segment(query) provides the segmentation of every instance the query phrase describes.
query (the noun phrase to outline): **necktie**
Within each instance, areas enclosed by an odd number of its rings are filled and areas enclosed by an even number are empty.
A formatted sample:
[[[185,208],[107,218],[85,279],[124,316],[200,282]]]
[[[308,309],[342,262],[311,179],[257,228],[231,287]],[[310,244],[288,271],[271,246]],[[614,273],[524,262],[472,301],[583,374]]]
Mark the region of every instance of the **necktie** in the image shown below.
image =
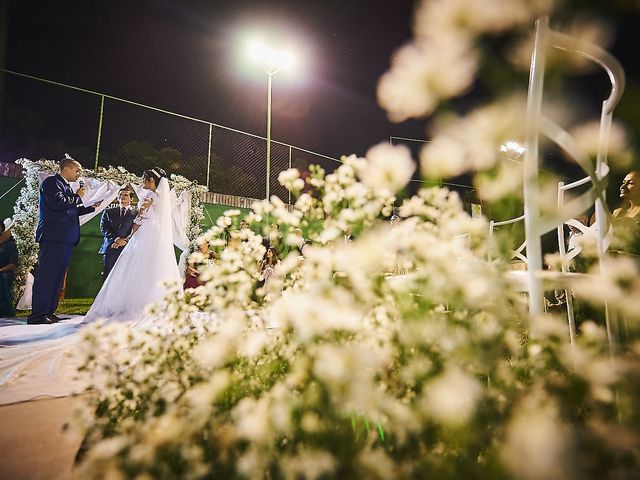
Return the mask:
[[[121,210],[120,215],[121,221],[124,217],[126,212],[126,208],[122,207]]]

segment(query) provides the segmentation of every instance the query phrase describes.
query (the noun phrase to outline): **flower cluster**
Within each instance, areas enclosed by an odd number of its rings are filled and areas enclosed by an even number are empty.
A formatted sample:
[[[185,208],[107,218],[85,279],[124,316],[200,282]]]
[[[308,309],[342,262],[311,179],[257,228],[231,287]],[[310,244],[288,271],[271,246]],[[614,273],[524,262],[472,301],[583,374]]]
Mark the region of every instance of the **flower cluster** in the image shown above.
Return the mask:
[[[565,318],[551,314],[531,318],[521,294],[512,286],[508,250],[491,242],[486,219],[468,216],[457,193],[439,188],[422,189],[398,205],[399,222],[389,222],[396,194],[406,186],[414,171],[407,150],[379,144],[362,157],[342,157],[342,165],[331,174],[312,166],[306,176],[294,168],[280,174],[279,180],[291,193],[295,204],[286,205],[276,197],[255,203],[251,213],[241,220],[239,210],[228,210],[198,241],[207,243],[218,253],[214,263],[201,267],[203,285],[184,295],[175,289],[154,312],[154,323],[146,329],[133,330],[121,325],[96,326],[88,335],[85,365],[95,382],[95,417],[81,421],[87,450],[76,471],[78,478],[520,478],[634,478],[640,466],[640,327],[638,264],[629,258],[608,259],[575,284],[576,317],[582,325],[575,343],[570,342]],[[480,39],[521,34],[521,27],[552,6],[552,1],[499,0],[493,1],[423,0],[415,13],[415,42],[401,50],[379,88],[380,101],[396,120],[432,113],[440,103],[469,89],[480,64]],[[504,168],[499,148],[506,140],[518,140],[522,101],[511,94],[464,116],[441,118],[433,126],[437,136],[421,155],[422,173],[436,176],[483,169],[477,183],[496,200],[520,186],[513,169]],[[281,261],[268,285],[260,285],[258,265],[268,246],[275,248]],[[618,313],[616,324],[604,324],[603,307]],[[608,343],[607,332],[619,330],[620,343]]]
[[[281,281],[271,284],[277,293],[264,305],[256,300],[256,265],[264,250],[260,236],[253,232],[262,216],[254,213],[246,227],[233,229],[240,212],[229,210],[203,238],[214,244],[222,230],[231,229],[216,264],[203,270],[204,285],[189,299],[175,290],[155,313],[154,325],[147,330],[133,330],[121,325],[107,325],[89,333],[86,368],[97,381],[96,418],[85,420],[87,453],[77,472],[79,476],[105,478],[111,475],[167,477],[260,477],[266,472],[278,478],[355,477],[407,478],[437,475],[453,479],[466,471],[477,477],[543,478],[567,475],[566,464],[586,473],[591,465],[578,462],[585,455],[593,462],[605,462],[618,455],[637,467],[627,453],[638,439],[635,414],[638,353],[633,349],[613,367],[610,362],[603,328],[587,322],[579,343],[570,347],[562,321],[552,317],[528,320],[521,298],[506,283],[506,262],[485,262],[487,224],[466,214],[456,194],[434,187],[404,201],[399,210],[403,221],[393,226],[376,218],[351,241],[315,242],[301,256],[289,255],[279,268]],[[276,212],[279,203],[260,203],[263,211]],[[640,286],[615,277],[614,281],[636,291]],[[302,281],[292,284],[284,280],[295,271]],[[406,274],[389,275],[398,263]],[[637,321],[637,312],[625,311],[629,320]],[[358,181],[351,179],[344,188],[349,190]],[[313,198],[321,205],[324,198],[316,193]],[[522,458],[536,457],[537,461],[521,462]],[[619,424],[618,410],[626,420]],[[618,435],[625,439],[610,443]]]

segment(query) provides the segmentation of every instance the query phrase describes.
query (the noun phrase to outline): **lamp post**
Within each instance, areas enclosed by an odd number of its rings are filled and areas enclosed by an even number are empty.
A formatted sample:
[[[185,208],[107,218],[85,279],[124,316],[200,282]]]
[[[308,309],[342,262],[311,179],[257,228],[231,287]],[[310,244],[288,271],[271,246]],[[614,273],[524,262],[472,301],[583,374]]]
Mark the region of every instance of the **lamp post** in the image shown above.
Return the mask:
[[[254,42],[250,45],[249,50],[250,55],[253,59],[261,64],[267,74],[268,80],[267,103],[267,133],[266,156],[266,199],[270,198],[270,168],[271,146],[272,87],[273,77],[283,69],[290,69],[293,63],[293,57],[288,51],[277,51],[268,47],[261,43]]]
[[[277,73],[277,70],[273,71],[271,69],[267,69],[268,81],[267,110],[267,134],[266,157],[266,199],[268,200],[270,197],[270,167],[271,135],[271,121],[272,99],[272,80],[273,76]]]

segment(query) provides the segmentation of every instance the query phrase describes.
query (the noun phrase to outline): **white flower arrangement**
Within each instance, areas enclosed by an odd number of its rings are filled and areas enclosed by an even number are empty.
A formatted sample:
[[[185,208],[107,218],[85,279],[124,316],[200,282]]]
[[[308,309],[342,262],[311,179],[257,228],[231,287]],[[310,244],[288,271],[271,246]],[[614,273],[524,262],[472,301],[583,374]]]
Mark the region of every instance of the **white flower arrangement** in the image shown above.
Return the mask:
[[[219,252],[215,264],[201,268],[204,284],[186,297],[175,290],[155,312],[164,334],[132,330],[120,324],[89,330],[85,368],[96,380],[95,417],[82,423],[88,452],[76,471],[78,478],[130,477],[183,478],[634,478],[638,471],[640,384],[640,286],[638,264],[626,258],[612,261],[604,275],[596,270],[575,291],[583,305],[592,304],[575,344],[569,344],[566,323],[554,315],[530,318],[522,297],[508,282],[509,257],[488,240],[487,219],[468,216],[457,193],[438,188],[423,189],[399,205],[400,222],[388,223],[397,194],[413,174],[404,151],[384,146],[371,151],[366,158],[342,157],[343,164],[332,174],[313,166],[302,182],[301,172],[291,169],[278,177],[296,200],[290,210],[275,198],[256,202],[244,229],[232,210],[200,238]],[[480,42],[505,33],[521,34],[538,14],[553,7],[553,1],[482,0],[472,5],[461,0],[423,0],[417,9],[414,43],[400,53],[379,88],[380,100],[396,120],[435,112],[439,103],[467,90],[481,62]],[[422,159],[422,170],[454,175],[473,169],[491,171],[500,165],[499,143],[511,138],[515,106],[512,96],[437,125],[437,138]],[[627,333],[618,355],[608,349],[605,327],[596,323],[604,300],[624,317]],[[260,286],[258,271],[268,238],[282,256],[274,277],[265,288]],[[400,168],[393,172],[386,158],[396,158]],[[507,193],[508,172],[499,181]]]

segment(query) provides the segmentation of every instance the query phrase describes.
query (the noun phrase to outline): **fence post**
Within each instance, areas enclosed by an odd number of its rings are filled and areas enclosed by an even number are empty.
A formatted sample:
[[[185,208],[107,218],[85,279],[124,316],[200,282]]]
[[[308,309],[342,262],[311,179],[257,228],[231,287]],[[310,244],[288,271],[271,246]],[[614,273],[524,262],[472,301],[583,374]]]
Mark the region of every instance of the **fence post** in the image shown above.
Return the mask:
[[[97,140],[96,150],[96,154],[94,166],[94,170],[97,170],[99,161],[99,157],[101,138],[101,133],[103,120],[104,104],[105,97],[102,94],[101,96],[100,113],[99,120]]]
[[[209,136],[208,149],[207,170],[206,183],[207,189],[209,192],[210,180],[211,158],[211,154],[212,132],[212,124],[209,124]]]
[[[293,146],[289,145],[289,153],[288,168],[291,169],[292,167],[292,147]],[[289,190],[288,195],[288,203],[291,204],[291,193]]]

